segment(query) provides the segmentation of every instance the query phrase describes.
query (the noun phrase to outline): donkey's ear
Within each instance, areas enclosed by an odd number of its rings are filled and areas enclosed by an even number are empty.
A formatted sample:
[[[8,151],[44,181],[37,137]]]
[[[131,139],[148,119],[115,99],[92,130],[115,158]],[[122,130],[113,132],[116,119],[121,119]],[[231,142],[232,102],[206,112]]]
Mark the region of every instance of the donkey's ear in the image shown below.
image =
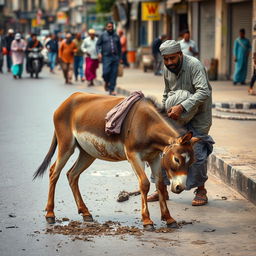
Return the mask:
[[[192,137],[190,141],[193,146],[195,143],[196,143],[202,139],[196,137]]]
[[[193,134],[191,131],[189,132],[178,139],[178,141],[180,144],[184,144],[190,142],[191,138],[192,140]]]

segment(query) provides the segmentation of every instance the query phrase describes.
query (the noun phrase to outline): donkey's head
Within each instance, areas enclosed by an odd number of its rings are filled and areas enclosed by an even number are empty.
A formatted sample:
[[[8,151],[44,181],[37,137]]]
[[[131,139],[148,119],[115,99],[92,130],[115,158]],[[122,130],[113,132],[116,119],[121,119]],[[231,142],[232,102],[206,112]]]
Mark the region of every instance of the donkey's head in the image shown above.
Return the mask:
[[[166,170],[167,175],[169,179],[172,179],[171,191],[175,193],[181,193],[185,189],[186,185],[188,170],[189,166],[194,162],[194,156],[193,145],[201,139],[194,137],[193,136],[192,132],[189,132],[183,136],[178,138],[170,145],[166,147],[163,152],[162,161],[162,168]]]

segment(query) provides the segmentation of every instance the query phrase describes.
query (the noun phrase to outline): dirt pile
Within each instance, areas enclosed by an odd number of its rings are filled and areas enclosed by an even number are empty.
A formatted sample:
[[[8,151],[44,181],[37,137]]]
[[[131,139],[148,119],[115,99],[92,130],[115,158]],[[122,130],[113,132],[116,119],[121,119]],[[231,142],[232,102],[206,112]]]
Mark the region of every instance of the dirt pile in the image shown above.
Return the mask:
[[[120,222],[116,222],[108,221],[102,224],[98,223],[99,222],[88,223],[84,223],[77,221],[71,221],[66,225],[55,225],[46,229],[46,234],[59,234],[73,236],[73,240],[78,240],[91,241],[91,237],[92,238],[96,236],[109,236],[124,235],[128,234],[131,235],[140,236],[144,233],[141,230],[135,227],[121,226]]]

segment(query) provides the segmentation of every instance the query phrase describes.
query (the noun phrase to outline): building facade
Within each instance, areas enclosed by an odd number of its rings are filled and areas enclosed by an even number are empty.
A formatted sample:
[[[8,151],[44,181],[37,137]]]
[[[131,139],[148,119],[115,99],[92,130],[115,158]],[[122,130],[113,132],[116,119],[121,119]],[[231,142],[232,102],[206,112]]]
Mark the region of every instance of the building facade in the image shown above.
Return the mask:
[[[191,38],[198,43],[199,51],[199,58],[208,70],[212,68],[213,63],[216,70],[216,78],[221,79],[232,79],[234,68],[233,48],[234,40],[238,37],[240,28],[246,29],[246,36],[254,46],[255,45],[256,35],[256,0],[173,0],[161,1],[120,0],[116,2],[116,6],[120,6],[117,11],[121,9],[125,11],[126,15],[113,15],[117,17],[118,26],[126,30],[126,33],[129,40],[128,47],[131,52],[142,47],[150,46],[155,38],[162,34],[167,34],[171,39],[180,40],[183,29],[189,29],[191,33]],[[247,81],[250,78],[252,69],[252,59],[250,54]],[[146,21],[143,17],[144,6],[147,6],[148,18]],[[154,16],[154,6],[157,6],[158,15]]]

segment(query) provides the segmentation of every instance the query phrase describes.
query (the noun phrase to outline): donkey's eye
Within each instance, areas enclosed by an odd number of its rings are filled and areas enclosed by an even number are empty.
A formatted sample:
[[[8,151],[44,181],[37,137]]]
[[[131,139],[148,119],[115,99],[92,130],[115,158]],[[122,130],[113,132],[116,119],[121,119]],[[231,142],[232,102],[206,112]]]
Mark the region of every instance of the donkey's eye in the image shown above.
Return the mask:
[[[180,163],[179,159],[176,157],[174,157],[175,162]]]

